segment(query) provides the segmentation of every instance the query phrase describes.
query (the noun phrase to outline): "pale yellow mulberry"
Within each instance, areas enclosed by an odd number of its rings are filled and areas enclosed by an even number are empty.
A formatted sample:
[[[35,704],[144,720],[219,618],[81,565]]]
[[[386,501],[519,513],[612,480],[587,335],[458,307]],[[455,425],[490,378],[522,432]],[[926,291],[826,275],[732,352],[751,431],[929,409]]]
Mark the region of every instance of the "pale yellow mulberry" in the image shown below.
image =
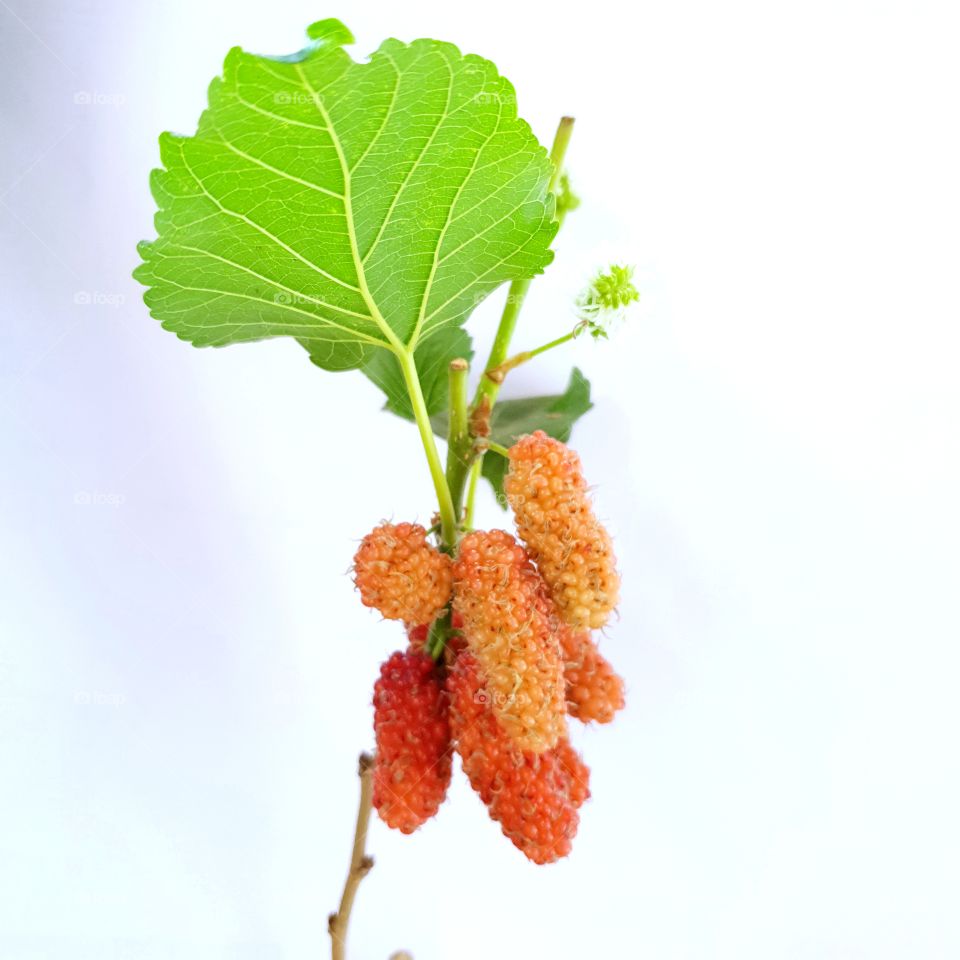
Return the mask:
[[[505,490],[516,521],[518,531],[537,567],[563,620],[575,628],[599,628],[604,626],[618,602],[620,581],[616,570],[611,538],[592,510],[578,455],[564,444],[538,431],[520,439],[509,451],[510,467],[505,479]]]

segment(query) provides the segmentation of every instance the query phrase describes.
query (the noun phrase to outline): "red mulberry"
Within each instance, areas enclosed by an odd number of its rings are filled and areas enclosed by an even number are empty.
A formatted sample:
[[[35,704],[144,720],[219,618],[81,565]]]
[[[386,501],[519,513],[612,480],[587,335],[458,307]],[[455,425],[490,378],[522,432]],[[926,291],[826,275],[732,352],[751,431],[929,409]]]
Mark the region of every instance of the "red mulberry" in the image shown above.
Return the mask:
[[[602,724],[612,721],[616,712],[625,706],[623,681],[600,652],[588,631],[576,631],[562,623],[558,630],[564,661],[567,709],[569,714],[585,723],[595,721]]]
[[[420,653],[407,651],[394,653],[383,665],[374,689],[374,721],[376,752],[373,774],[373,805],[386,824],[408,834],[435,815],[446,794],[451,774],[451,752],[448,699],[431,658]]]
[[[458,656],[448,675],[447,686],[451,700],[451,730],[467,777],[486,805],[491,818],[500,823],[502,831],[527,858],[539,864],[552,862],[569,854],[579,823],[578,807],[589,797],[589,770],[566,740],[561,740],[554,749],[538,754],[521,751],[503,730],[489,704],[478,662],[468,651]]]
[[[541,581],[521,546],[504,531],[476,531],[464,537],[454,569],[454,610],[462,616],[465,642],[480,664],[493,711],[506,732],[521,749],[539,753],[552,748],[565,733],[564,683],[559,643],[552,629]]]
[[[385,618],[403,620],[409,623],[430,623],[443,610],[450,598],[452,579],[450,558],[428,543],[426,530],[422,526],[408,523],[394,524],[383,523],[364,538],[354,558],[354,578],[364,604],[378,609]]]

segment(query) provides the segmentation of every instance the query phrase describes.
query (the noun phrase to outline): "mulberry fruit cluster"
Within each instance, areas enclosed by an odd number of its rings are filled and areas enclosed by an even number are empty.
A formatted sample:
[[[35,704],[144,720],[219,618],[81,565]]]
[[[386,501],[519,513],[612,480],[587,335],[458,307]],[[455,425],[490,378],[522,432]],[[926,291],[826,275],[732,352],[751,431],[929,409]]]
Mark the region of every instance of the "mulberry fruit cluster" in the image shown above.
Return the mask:
[[[421,525],[406,523],[395,524],[383,523],[364,538],[354,558],[354,577],[364,605],[375,608],[387,619],[404,621],[416,624],[432,622],[446,606],[450,598],[452,578],[450,557],[427,542],[427,532]]]
[[[437,813],[449,787],[452,754],[458,753],[465,775],[504,834],[529,860],[543,865],[568,855],[578,827],[580,806],[589,798],[589,770],[569,740],[568,717],[584,723],[608,723],[624,705],[624,683],[598,649],[591,631],[605,624],[618,599],[619,583],[609,536],[592,512],[578,456],[559,442],[539,432],[520,439],[510,450],[506,486],[520,539],[503,530],[468,532],[446,553],[430,543],[425,528],[411,523],[382,524],[365,537],[354,559],[355,580],[363,603],[406,625],[406,647],[384,662],[374,690],[375,761],[373,771],[373,803],[384,823],[410,834]]]
[[[578,455],[564,444],[538,431],[519,440],[509,451],[510,467],[505,479],[505,490],[516,521],[519,534],[526,545],[563,619],[573,627],[598,629],[604,626],[618,602],[620,584],[609,534],[593,513]]]

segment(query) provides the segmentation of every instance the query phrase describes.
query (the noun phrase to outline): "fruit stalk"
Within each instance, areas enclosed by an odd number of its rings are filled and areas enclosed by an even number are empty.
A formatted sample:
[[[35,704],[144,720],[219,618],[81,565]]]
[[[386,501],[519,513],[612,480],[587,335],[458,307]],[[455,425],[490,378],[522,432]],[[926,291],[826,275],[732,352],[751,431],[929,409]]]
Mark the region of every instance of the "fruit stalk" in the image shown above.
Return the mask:
[[[467,479],[474,454],[469,427],[467,392],[467,382],[469,366],[465,359],[458,358],[451,361],[449,369],[449,418],[446,478],[458,524],[462,518],[464,493]],[[446,546],[454,547],[455,543]]]

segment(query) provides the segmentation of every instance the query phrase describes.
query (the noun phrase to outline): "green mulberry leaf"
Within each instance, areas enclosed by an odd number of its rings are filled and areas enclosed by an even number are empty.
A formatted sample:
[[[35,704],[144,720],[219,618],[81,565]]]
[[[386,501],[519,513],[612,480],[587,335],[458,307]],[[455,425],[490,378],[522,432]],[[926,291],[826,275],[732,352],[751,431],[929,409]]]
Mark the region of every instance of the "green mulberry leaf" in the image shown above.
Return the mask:
[[[434,40],[385,41],[367,62],[357,63],[341,47],[353,39],[339,21],[324,21],[309,28],[310,46],[292,57],[268,58],[233,49],[209,91],[209,104],[193,136],[161,135],[162,168],[152,174],[158,238],[139,246],[143,261],[134,274],[148,289],[143,298],[161,325],[197,346],[221,345],[278,336],[297,338],[317,365],[330,370],[361,368],[383,386],[391,382],[393,354],[410,349],[423,358],[451,348],[451,336],[480,301],[503,282],[541,273],[552,257],[553,198],[546,192],[552,165],[526,123],[517,117],[513,89],[490,62]],[[404,407],[393,388],[387,386],[388,406]],[[439,382],[429,389],[437,396],[446,388]]]

